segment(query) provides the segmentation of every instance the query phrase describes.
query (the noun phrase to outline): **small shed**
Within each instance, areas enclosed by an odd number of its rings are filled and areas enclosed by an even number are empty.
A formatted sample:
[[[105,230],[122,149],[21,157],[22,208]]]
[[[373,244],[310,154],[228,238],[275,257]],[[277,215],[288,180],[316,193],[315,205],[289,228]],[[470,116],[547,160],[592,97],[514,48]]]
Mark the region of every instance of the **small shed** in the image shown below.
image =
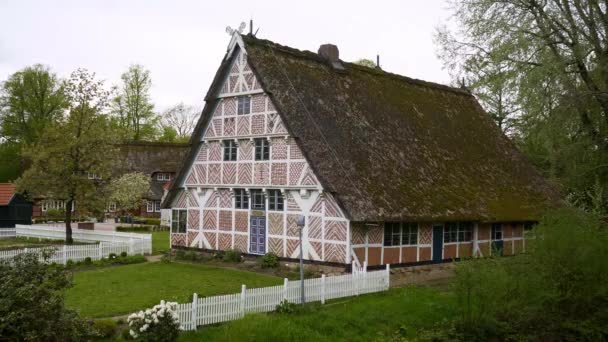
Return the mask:
[[[17,193],[15,185],[11,183],[0,183],[0,228],[6,228],[15,227],[16,224],[32,224],[32,203],[28,201],[21,195]]]

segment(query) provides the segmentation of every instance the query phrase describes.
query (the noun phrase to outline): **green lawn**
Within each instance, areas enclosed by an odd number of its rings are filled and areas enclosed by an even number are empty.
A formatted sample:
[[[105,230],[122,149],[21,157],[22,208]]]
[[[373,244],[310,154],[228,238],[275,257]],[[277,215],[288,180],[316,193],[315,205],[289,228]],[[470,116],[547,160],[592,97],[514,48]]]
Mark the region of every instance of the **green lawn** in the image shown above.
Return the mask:
[[[169,235],[170,237],[169,231],[154,231],[149,233],[153,234],[152,235],[152,254],[155,255],[160,254],[161,249],[162,250],[169,250]]]
[[[176,263],[153,262],[149,263],[112,267],[74,273],[74,287],[68,290],[66,294],[66,305],[79,310],[82,315],[90,317],[108,317],[126,314],[158,304],[162,300],[184,302],[190,300],[191,295],[195,292],[202,296],[240,292],[242,284],[252,287],[260,287],[281,284],[282,280],[276,277],[262,275],[250,272],[192,264]]]
[[[13,238],[0,238],[0,248],[28,247],[50,245],[62,244],[65,242],[62,240],[40,239],[36,238],[17,237]]]
[[[312,304],[295,314],[257,314],[247,316],[243,319],[215,326],[199,327],[199,331],[186,333],[180,336],[180,341],[283,341],[334,341],[338,340],[353,341],[390,340],[398,331],[410,338],[417,336],[418,329],[431,327],[436,323],[455,316],[453,296],[448,292],[432,288],[408,287],[388,290],[382,293],[339,299],[324,305]]]

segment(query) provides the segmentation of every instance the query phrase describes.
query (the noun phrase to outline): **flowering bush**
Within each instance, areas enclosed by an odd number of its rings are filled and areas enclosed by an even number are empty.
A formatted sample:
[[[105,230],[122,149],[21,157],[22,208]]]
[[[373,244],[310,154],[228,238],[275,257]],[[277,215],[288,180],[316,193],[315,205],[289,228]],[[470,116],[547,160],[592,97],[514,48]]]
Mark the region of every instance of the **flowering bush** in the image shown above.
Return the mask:
[[[130,336],[134,339],[144,341],[172,341],[176,340],[179,332],[179,321],[177,311],[177,303],[161,301],[160,305],[155,305],[153,308],[131,314],[128,318],[129,329]]]

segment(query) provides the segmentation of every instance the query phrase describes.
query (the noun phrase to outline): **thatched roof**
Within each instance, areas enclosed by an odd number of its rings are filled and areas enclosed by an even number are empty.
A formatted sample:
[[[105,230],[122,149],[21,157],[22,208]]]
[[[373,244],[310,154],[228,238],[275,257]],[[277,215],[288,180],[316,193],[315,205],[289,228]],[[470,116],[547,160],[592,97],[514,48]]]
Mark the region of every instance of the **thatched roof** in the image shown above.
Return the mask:
[[[120,160],[116,163],[115,172],[119,174],[130,172],[141,172],[148,175],[151,175],[156,172],[177,172],[189,149],[189,144],[185,143],[144,142],[130,142],[118,145]]]
[[[344,70],[334,68],[316,53],[297,50],[249,36],[242,36],[248,61],[259,81],[275,105],[290,133],[295,138],[325,189],[333,194],[353,221],[386,221],[401,220],[424,221],[463,220],[498,221],[535,220],[546,200],[556,200],[556,192],[503,134],[470,93],[464,90],[413,79],[371,68],[343,62]],[[215,103],[214,97],[227,71],[227,60],[220,68],[208,95],[208,101],[193,141],[198,141]]]

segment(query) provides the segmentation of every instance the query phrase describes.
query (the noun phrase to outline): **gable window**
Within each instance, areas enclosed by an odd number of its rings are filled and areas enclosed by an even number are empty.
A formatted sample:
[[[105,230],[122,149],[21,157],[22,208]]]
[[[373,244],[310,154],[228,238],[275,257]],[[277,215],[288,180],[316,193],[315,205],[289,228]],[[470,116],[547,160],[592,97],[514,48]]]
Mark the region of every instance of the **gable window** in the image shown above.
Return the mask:
[[[251,190],[251,209],[254,210],[265,210],[265,198],[264,193],[260,190]]]
[[[282,211],[283,211],[284,207],[284,202],[282,194],[280,190],[269,190],[269,210]]]
[[[241,96],[237,97],[237,114],[239,115],[250,114],[251,110],[251,97],[249,96]]]
[[[233,140],[225,140],[223,141],[224,151],[224,161],[236,161],[237,159],[237,149],[236,142]]]
[[[235,189],[235,208],[238,209],[248,209],[249,207],[249,198],[245,190],[243,189]]]
[[[167,181],[171,180],[171,173],[167,173],[162,172],[158,173],[157,174],[157,180],[160,181]]]
[[[187,210],[183,209],[173,209],[172,211],[171,232],[174,233],[185,233],[186,231],[187,215]]]
[[[444,224],[444,243],[457,242],[467,242],[472,240],[472,223],[468,222],[449,222]]]
[[[147,210],[145,210],[149,213],[155,212],[154,211],[154,202],[152,201],[146,201]]]
[[[418,241],[418,224],[416,223],[403,223],[402,226],[402,245],[417,245]]]
[[[255,142],[255,160],[269,160],[269,152],[270,148],[268,140],[264,138],[258,138],[254,140]]]
[[[498,223],[493,223],[491,228],[492,236],[491,235],[492,240],[501,240],[503,239],[502,224]]]

